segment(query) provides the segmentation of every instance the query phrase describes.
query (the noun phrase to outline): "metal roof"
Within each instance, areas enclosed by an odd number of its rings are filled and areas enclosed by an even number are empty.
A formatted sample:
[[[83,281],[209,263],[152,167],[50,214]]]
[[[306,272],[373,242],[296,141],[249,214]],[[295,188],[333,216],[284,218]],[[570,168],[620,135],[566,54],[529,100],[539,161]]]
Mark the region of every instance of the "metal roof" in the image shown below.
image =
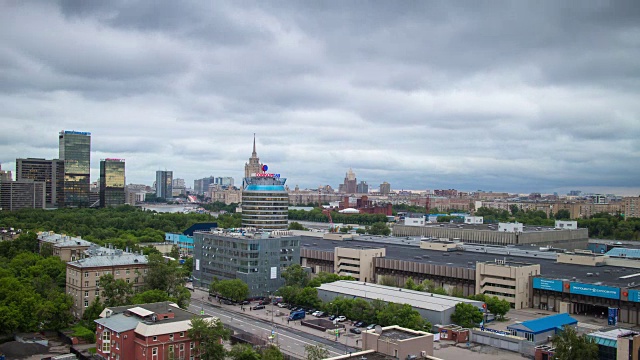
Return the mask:
[[[537,319],[525,321],[521,323],[508,326],[507,329],[528,332],[536,334],[546,332],[554,329],[561,328],[566,325],[574,325],[579,322],[567,313],[559,314],[548,316]]]
[[[330,292],[338,293],[347,297],[358,297],[371,300],[378,299],[388,302],[401,303],[405,303],[415,308],[437,311],[444,311],[453,308],[457,304],[462,302],[475,305],[481,310],[484,302],[472,300],[405,289],[375,284],[356,281],[341,280],[335,282],[322,284],[318,289]]]
[[[95,320],[96,323],[117,332],[122,332],[134,329],[136,328],[140,320],[139,318],[128,316],[126,316],[122,313],[118,314],[114,314],[109,317],[100,318]]]
[[[633,331],[625,329],[613,329],[606,331],[599,331],[588,334],[587,336],[593,340],[598,344],[603,346],[612,347],[617,347],[617,338],[621,336],[638,333]]]
[[[607,255],[613,257],[635,258],[637,259],[640,258],[640,249],[623,248],[617,247],[619,248],[614,248],[609,251],[604,255]]]
[[[68,265],[81,268],[104,267],[115,266],[148,264],[148,259],[146,255],[140,255],[129,253],[124,253],[120,255],[111,255],[95,256],[74,261],[68,263]]]
[[[130,308],[129,311],[139,316],[144,317],[145,317],[154,313],[153,311],[150,311],[140,307],[132,307],[134,308]]]

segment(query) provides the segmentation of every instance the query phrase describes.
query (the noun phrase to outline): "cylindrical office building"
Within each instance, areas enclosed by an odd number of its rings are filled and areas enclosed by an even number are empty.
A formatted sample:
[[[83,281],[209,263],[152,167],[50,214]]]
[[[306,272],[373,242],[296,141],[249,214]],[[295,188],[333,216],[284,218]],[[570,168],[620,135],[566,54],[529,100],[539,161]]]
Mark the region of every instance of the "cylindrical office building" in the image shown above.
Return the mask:
[[[257,174],[259,175],[245,178],[245,187],[242,194],[242,227],[252,227],[261,230],[271,231],[272,230],[287,230],[288,226],[288,205],[289,201],[288,194],[284,186],[286,179],[273,174]]]

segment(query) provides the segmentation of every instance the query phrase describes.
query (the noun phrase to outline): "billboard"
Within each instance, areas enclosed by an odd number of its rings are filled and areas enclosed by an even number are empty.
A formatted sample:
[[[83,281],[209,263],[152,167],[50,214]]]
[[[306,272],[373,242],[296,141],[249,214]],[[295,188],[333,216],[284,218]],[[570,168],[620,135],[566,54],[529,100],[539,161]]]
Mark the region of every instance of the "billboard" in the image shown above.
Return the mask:
[[[628,290],[628,301],[635,302],[640,302],[640,291],[638,290]]]
[[[615,287],[604,286],[574,282],[570,282],[570,293],[575,294],[614,299],[620,299],[620,289]]]
[[[533,279],[533,288],[535,289],[548,290],[553,291],[562,292],[563,281],[559,280],[554,280],[537,277]]]

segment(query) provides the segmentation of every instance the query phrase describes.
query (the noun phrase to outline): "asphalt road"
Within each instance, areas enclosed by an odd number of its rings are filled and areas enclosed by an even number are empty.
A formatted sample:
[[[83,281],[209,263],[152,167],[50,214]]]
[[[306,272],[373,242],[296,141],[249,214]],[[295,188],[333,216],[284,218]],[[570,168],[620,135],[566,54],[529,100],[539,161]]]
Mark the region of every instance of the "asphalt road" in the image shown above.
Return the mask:
[[[335,356],[342,355],[349,351],[352,352],[360,351],[360,349],[345,346],[345,343],[340,343],[295,329],[302,325],[296,325],[289,327],[280,324],[276,324],[275,330],[277,334],[277,342],[282,352],[301,358],[305,358],[304,346],[322,344],[329,350],[331,356]],[[272,328],[270,322],[240,313],[232,312],[212,304],[206,301],[192,299],[188,310],[199,314],[202,308],[206,314],[219,318],[226,325],[233,329],[244,331],[265,339],[270,335]]]

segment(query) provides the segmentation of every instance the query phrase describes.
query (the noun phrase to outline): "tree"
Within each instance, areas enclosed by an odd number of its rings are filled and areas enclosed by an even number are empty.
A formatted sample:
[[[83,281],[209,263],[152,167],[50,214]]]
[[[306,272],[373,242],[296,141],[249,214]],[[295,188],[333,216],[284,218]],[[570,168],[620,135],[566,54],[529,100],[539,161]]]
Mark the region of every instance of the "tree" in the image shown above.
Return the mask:
[[[486,296],[484,300],[487,305],[487,310],[492,313],[496,315],[500,319],[504,319],[504,317],[508,312],[511,308],[510,303],[506,300],[500,299],[496,296],[490,297]]]
[[[511,214],[515,216],[520,210],[519,206],[517,204],[513,204],[509,206],[509,207]]]
[[[210,288],[211,291],[218,294],[222,297],[237,302],[239,302],[247,298],[249,294],[249,288],[247,284],[243,281],[239,279],[233,279],[229,280],[224,280],[220,281],[212,282]]]
[[[105,306],[110,307],[126,305],[131,303],[131,299],[133,295],[133,288],[131,283],[127,283],[125,280],[121,279],[116,280],[112,274],[108,274],[100,277],[100,286],[102,290],[101,294],[105,301]]]
[[[173,245],[169,254],[169,256],[175,259],[179,259],[180,258],[180,254],[179,249],[177,245]]]
[[[224,360],[227,352],[222,344],[220,340],[228,340],[230,336],[230,331],[225,328],[220,320],[216,319],[205,319],[197,317],[191,319],[191,327],[188,331],[189,338],[197,343],[196,349],[199,359],[204,360]]]
[[[280,350],[275,346],[273,345],[269,345],[268,347],[263,350],[261,354],[262,360],[284,360],[284,356]]]
[[[322,345],[305,345],[304,348],[305,350],[306,360],[322,360],[328,357],[329,357],[329,351]]]
[[[252,346],[248,344],[237,344],[232,346],[231,350],[227,353],[229,357],[234,360],[261,360],[260,354],[254,350]]]
[[[560,220],[566,220],[570,219],[571,215],[569,211],[570,210],[562,209],[555,214],[555,219]]]
[[[574,328],[569,326],[565,326],[562,331],[556,334],[552,339],[552,343],[555,348],[555,354],[554,359],[559,360],[571,360],[575,359],[586,360],[598,360],[598,345],[584,334],[579,336]]]
[[[46,258],[52,256],[53,254],[53,245],[50,243],[43,243],[40,248],[40,254],[44,257]]]
[[[410,290],[423,291],[424,291],[424,286],[423,288],[420,284],[416,284],[412,277],[409,277],[406,281],[404,287],[405,288]]]
[[[481,311],[474,305],[466,303],[460,303],[456,304],[454,313],[451,316],[451,320],[456,324],[463,327],[467,328],[471,328],[477,326],[483,319],[483,315]]]
[[[295,222],[290,223],[288,227],[289,230],[306,230],[303,225],[300,224],[300,223],[293,221]]]
[[[386,223],[382,222],[375,222],[371,227],[369,231],[370,234],[375,235],[381,235],[388,236],[391,232],[390,228],[388,227]]]
[[[394,276],[388,275],[384,275],[386,276],[379,276],[378,279],[378,283],[382,285],[389,286],[397,286],[397,280]]]
[[[309,280],[309,276],[307,272],[303,269],[301,265],[295,264],[288,267],[282,272],[282,276],[285,280],[285,284],[288,286],[295,286],[302,287],[306,286],[306,285]]]
[[[95,332],[96,328],[95,320],[99,318],[99,316],[105,308],[105,305],[101,301],[98,295],[85,310],[83,314],[81,324],[85,327]]]
[[[187,257],[182,265],[183,273],[185,277],[189,277],[192,275],[194,260],[193,262],[193,257]]]
[[[161,290],[148,290],[143,292],[135,294],[131,300],[131,304],[140,304],[160,302],[168,301],[170,300],[169,296],[165,291]]]
[[[182,309],[187,307],[192,293],[184,287],[183,276],[183,271],[177,261],[167,261],[159,254],[150,254],[148,257],[148,271],[145,277],[145,290],[161,290],[166,292],[172,300],[176,302]]]

